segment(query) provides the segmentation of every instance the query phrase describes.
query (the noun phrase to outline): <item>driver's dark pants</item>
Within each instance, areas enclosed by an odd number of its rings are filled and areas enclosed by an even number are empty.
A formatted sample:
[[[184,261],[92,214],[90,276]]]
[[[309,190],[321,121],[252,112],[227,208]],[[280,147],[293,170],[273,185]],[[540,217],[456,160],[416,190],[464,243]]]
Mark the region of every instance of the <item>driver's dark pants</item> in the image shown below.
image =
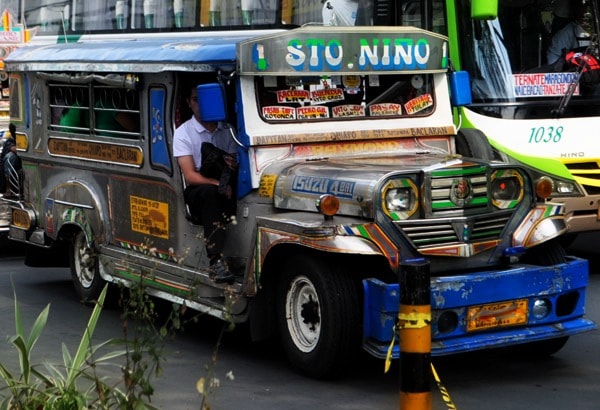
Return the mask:
[[[229,199],[225,196],[218,193],[217,186],[205,184],[207,185],[194,185],[186,187],[184,194],[185,201],[188,206],[194,222],[202,225],[204,229],[204,235],[206,242],[206,247],[208,256],[212,264],[221,257],[225,243],[225,229],[229,218],[235,214],[235,199]]]

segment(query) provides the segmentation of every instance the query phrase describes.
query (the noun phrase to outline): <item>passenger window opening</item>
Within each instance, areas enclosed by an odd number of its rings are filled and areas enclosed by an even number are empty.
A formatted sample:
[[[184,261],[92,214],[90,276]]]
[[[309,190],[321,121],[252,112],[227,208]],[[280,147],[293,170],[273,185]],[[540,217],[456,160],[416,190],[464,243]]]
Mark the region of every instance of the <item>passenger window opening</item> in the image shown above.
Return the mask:
[[[55,131],[94,136],[127,139],[141,139],[139,93],[134,90],[101,84],[94,82],[83,85],[77,85],[52,82],[48,84],[50,104],[50,130]]]

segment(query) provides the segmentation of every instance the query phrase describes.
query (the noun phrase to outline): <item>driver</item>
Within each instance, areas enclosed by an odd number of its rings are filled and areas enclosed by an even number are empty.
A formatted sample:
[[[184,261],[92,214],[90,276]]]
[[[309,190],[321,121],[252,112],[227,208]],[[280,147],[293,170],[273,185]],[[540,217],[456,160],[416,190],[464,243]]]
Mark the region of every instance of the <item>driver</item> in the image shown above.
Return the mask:
[[[588,45],[590,41],[582,43],[581,39],[589,38],[589,34],[585,30],[582,25],[585,13],[585,9],[581,0],[568,0],[556,3],[554,13],[556,19],[566,18],[570,21],[554,34],[547,50],[547,60],[548,64],[552,64],[558,61],[560,57],[566,53],[566,51],[571,50]]]

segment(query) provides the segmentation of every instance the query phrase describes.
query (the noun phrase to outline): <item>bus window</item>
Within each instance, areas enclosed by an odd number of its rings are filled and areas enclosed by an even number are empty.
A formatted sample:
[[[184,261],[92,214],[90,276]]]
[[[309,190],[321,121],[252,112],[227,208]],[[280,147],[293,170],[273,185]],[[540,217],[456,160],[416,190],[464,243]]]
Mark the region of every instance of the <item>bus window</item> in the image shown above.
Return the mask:
[[[412,26],[430,29],[435,32],[442,34],[447,35],[447,28],[445,16],[445,2],[442,0],[434,0],[430,3],[433,9],[433,13],[426,13],[432,17],[430,22],[423,21],[423,17],[422,8],[429,4],[420,0],[405,0],[400,2],[400,10],[399,25]]]

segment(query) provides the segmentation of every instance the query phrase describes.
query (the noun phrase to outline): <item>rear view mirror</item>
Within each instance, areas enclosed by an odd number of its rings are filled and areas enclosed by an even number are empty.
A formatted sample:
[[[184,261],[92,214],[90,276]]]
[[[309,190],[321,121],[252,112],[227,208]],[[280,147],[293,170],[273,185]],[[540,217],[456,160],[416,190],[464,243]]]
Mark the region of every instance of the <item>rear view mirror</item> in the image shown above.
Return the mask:
[[[468,72],[464,71],[455,71],[449,73],[450,77],[450,86],[451,102],[452,106],[463,106],[471,104],[472,100],[472,95],[471,91],[470,78]]]
[[[472,0],[471,7],[471,18],[475,20],[492,20],[497,18],[498,10],[498,0]]]

